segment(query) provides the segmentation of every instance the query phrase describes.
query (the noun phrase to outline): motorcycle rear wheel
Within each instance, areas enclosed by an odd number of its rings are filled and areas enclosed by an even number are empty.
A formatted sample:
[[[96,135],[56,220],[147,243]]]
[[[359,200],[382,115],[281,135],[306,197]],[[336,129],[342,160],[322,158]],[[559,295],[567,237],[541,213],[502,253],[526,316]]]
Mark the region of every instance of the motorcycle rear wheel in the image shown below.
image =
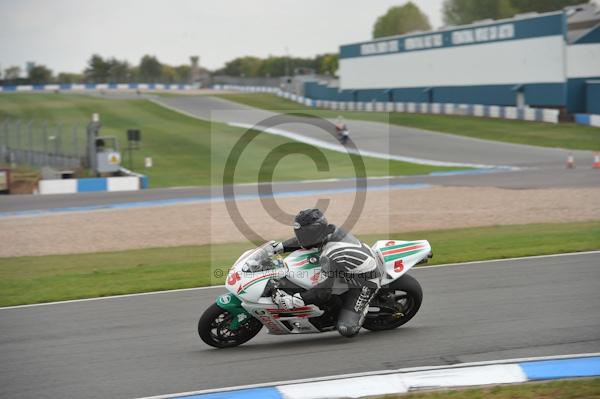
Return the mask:
[[[229,326],[233,318],[231,314],[216,304],[212,304],[202,315],[198,323],[198,333],[201,339],[207,344],[216,348],[225,348],[238,346],[248,341],[258,334],[262,328],[262,323],[258,320],[252,317],[240,324],[238,328],[230,331]]]
[[[397,309],[400,316],[387,314],[368,316],[363,323],[363,327],[368,330],[374,331],[389,330],[402,326],[415,316],[421,305],[423,296],[422,289],[418,281],[410,275],[406,274],[386,287],[382,287],[377,294],[379,297],[383,295],[392,295]]]

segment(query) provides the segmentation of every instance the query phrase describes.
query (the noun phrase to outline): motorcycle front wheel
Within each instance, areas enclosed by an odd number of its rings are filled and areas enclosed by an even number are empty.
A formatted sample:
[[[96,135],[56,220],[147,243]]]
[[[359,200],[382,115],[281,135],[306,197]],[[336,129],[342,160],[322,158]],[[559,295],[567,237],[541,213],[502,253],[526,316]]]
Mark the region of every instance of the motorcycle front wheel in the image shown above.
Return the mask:
[[[363,325],[365,329],[373,331],[389,330],[397,328],[406,323],[415,316],[421,306],[423,295],[421,286],[415,278],[407,274],[379,290],[375,299],[371,305],[380,308],[377,313],[368,313]]]
[[[230,313],[220,307],[216,304],[212,304],[202,315],[198,323],[198,333],[201,339],[208,345],[218,348],[225,348],[238,346],[248,341],[258,334],[263,325],[260,321],[252,317],[240,324],[238,328],[234,330],[230,329],[230,325],[233,317]]]

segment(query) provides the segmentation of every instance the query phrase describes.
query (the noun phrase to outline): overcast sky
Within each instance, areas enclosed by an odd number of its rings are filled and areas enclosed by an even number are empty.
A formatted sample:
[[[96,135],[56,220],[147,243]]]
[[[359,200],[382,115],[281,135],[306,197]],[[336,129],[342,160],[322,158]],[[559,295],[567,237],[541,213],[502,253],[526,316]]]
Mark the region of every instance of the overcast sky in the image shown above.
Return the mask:
[[[160,0],[0,0],[0,66],[3,70],[12,65],[24,66],[27,60],[46,65],[55,71],[82,72],[91,53],[98,53],[104,57],[116,57],[137,64],[143,54],[156,55],[161,62],[175,65],[189,63],[189,55],[199,55],[201,65],[210,69],[221,67],[227,61],[239,56],[252,55],[263,57],[270,55],[285,55],[287,46],[291,55],[308,57],[327,52],[337,52],[340,44],[370,39],[373,23],[391,6],[405,4],[404,0]],[[415,0],[436,28],[441,26],[441,7],[443,0]]]

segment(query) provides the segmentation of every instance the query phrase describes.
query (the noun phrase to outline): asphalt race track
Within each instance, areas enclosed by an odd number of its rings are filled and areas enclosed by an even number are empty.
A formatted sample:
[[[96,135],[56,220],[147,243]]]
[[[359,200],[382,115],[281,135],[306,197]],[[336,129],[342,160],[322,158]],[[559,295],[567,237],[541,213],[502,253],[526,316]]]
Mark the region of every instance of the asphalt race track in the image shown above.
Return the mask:
[[[579,160],[591,163],[594,155],[589,151],[567,151],[558,149],[483,140],[407,127],[364,121],[347,119],[346,123],[350,132],[350,137],[359,149],[402,156],[449,162],[506,166],[563,166],[568,152],[572,153]],[[225,123],[233,122],[250,124],[258,127],[265,126],[267,120],[278,113],[261,110],[219,98],[207,96],[175,96],[153,98],[154,102],[202,119]],[[323,127],[332,129],[333,125],[315,118],[304,118],[289,116],[281,116],[280,123],[274,127],[291,131],[305,137],[337,143],[336,139],[324,131]]]
[[[500,171],[491,173],[471,174],[458,174],[414,176],[388,178],[374,178],[368,179],[367,189],[375,185],[427,184],[436,186],[495,187],[513,189],[544,188],[563,188],[600,187],[600,172],[593,168],[568,170],[564,169],[530,169],[515,171]],[[185,188],[170,188],[123,192],[104,192],[39,196],[34,195],[0,196],[0,217],[14,213],[39,210],[44,211],[61,210],[67,208],[96,207],[109,206],[136,202],[142,204],[152,202],[171,201],[202,200],[224,194],[221,187],[187,187]],[[275,194],[308,191],[332,190],[355,187],[356,183],[353,179],[335,181],[322,181],[283,183],[273,183],[272,189]],[[252,185],[235,187],[235,194],[258,194],[257,187]]]
[[[387,369],[524,357],[600,352],[600,252],[417,269],[411,273],[423,284],[425,297],[421,313],[406,326],[394,331],[376,333],[364,332],[351,341],[334,333],[280,337],[267,335],[264,331],[246,345],[228,350],[215,350],[205,345],[197,336],[196,323],[201,313],[225,289],[221,287],[16,308],[0,309],[0,397],[21,398],[130,398],[239,385]],[[574,150],[578,169],[566,170],[564,166],[567,150],[535,147],[479,140],[378,123],[347,120],[352,138],[360,149],[440,161],[515,166],[521,170],[476,174],[455,174],[369,179],[368,185],[421,184],[440,186],[489,186],[513,189],[556,187],[599,187],[600,173],[591,168],[592,152]],[[43,196],[3,196],[0,200],[0,217],[13,212],[43,211],[157,201],[210,199],[222,193],[219,188],[196,187],[125,192]],[[256,125],[275,114],[215,98],[199,97],[152,97],[156,102],[201,118]],[[344,189],[355,185],[352,180],[273,184],[275,193]],[[281,128],[313,138],[331,140],[319,126],[306,125],[303,118],[288,117]],[[252,186],[236,186],[236,193],[251,194],[258,190]]]
[[[492,173],[465,175],[421,176],[402,177],[391,179],[369,179],[369,184],[428,184],[442,186],[482,186],[521,189],[525,188],[570,187],[598,187],[600,183],[600,172],[591,168],[593,155],[590,151],[572,151],[488,141],[397,126],[388,126],[381,123],[347,120],[353,139],[360,150],[376,151],[393,155],[422,158],[438,161],[501,165],[522,168],[517,171],[503,171]],[[43,196],[1,196],[0,201],[0,213],[55,209],[177,199],[204,198],[221,194],[219,190],[206,187],[195,188],[153,189],[134,192],[106,192]],[[261,125],[261,121],[276,115],[274,113],[256,109],[222,99],[208,96],[189,96],[167,97],[148,96],[153,101],[202,119],[224,122],[237,122]],[[334,182],[276,183],[273,189],[276,193],[333,189],[343,187],[352,187],[355,183],[351,180]],[[336,142],[319,127],[303,123],[308,119],[314,122],[314,118],[283,117],[287,122],[278,127],[315,139]],[[569,151],[576,157],[577,169],[565,170],[565,159]],[[256,192],[256,187],[243,186],[236,189],[236,193],[244,194]],[[114,93],[106,95],[119,98],[138,97],[129,93]]]
[[[216,350],[204,345],[196,334],[196,323],[201,312],[223,291],[222,287],[195,290],[0,310],[0,397],[21,398],[129,398],[230,386],[376,370],[522,357],[600,352],[600,289],[600,252],[583,254],[533,258],[418,269],[411,272],[423,285],[424,302],[420,312],[409,324],[397,330],[377,333],[365,332],[350,340],[335,333],[280,337],[267,335],[264,331],[244,346],[227,350]]]

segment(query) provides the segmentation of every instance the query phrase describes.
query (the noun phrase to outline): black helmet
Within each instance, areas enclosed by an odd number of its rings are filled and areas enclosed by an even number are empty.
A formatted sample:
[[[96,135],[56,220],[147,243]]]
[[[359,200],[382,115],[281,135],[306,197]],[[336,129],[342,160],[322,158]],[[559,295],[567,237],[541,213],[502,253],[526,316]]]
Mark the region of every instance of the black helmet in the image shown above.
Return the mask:
[[[309,248],[317,246],[321,244],[326,240],[327,236],[331,231],[331,229],[325,216],[319,209],[312,208],[300,211],[296,216],[294,222],[294,229],[295,235],[301,247],[305,248]]]

